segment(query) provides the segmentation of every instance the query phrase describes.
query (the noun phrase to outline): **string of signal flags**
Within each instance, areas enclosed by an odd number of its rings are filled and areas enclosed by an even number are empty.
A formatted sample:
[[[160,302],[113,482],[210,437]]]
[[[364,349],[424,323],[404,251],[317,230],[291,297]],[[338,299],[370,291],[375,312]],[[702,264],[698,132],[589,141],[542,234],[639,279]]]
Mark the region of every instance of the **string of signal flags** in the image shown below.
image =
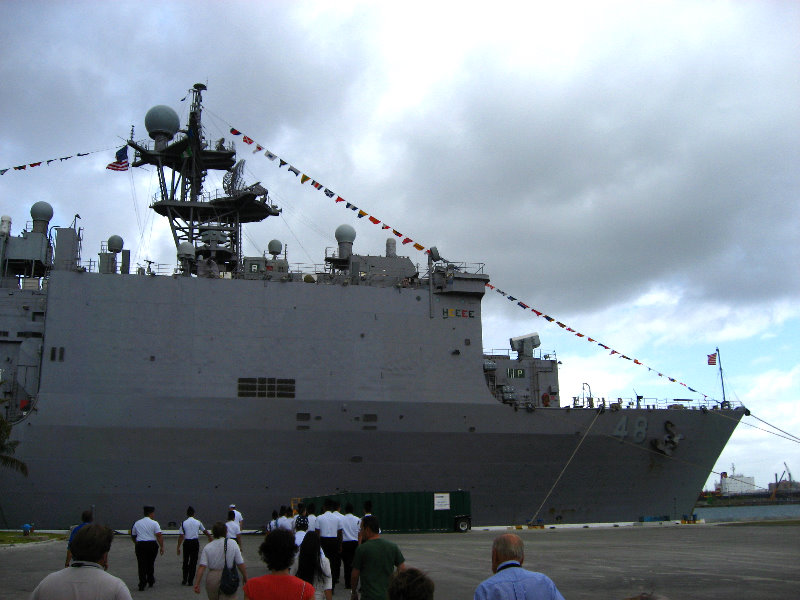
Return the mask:
[[[340,195],[305,173],[236,128],[230,127],[230,133],[234,136],[241,136],[242,142],[254,148],[252,154],[262,154],[269,160],[276,163],[279,169],[287,167],[286,172],[294,175],[299,181],[302,186],[310,181],[312,187],[324,193],[324,195],[354,212],[359,219],[367,218],[369,222],[376,226],[380,226],[384,230],[390,230],[399,239],[403,245],[410,245],[418,251],[428,254],[430,251],[421,244],[392,227],[380,219],[341,197]],[[630,357],[591,337],[578,331],[553,317],[533,307],[490,283],[486,283],[486,287],[502,296],[524,310],[532,312],[537,316],[555,324],[563,330],[609,351],[609,356],[613,356],[630,361],[634,364],[645,368],[658,376],[684,387],[691,392],[702,394],[703,398],[707,400],[709,396],[692,388],[685,383],[663,373],[647,365],[636,358]]]
[[[254,148],[253,154],[261,154],[276,164],[279,169],[287,167],[286,172],[295,176],[301,185],[311,182],[311,186],[320,191],[328,198],[355,213],[358,219],[366,219],[374,225],[391,232],[400,240],[402,245],[406,245],[426,254],[430,252],[425,246],[387,224],[382,220],[346,200],[340,195],[305,173],[239,130],[231,126],[230,134],[236,137],[240,136],[243,143]],[[509,293],[490,283],[486,283],[487,288],[502,296],[520,308],[556,325],[565,331],[609,351],[609,356],[616,356],[644,368],[660,377],[684,387],[691,392],[701,394],[706,401],[710,397],[686,384],[647,365],[638,359],[624,354],[590,336],[586,335],[538,309],[531,306]],[[113,171],[127,171],[129,167],[127,156],[127,144],[115,152],[115,160],[108,164],[106,168]],[[75,156],[84,157],[109,149],[105,149],[42,161],[13,167],[16,172],[50,164],[56,161],[63,162]],[[715,364],[717,353],[708,356],[708,365]],[[0,169],[0,176],[5,175],[11,168]]]
[[[53,158],[0,169],[0,176],[4,176],[8,171],[28,171],[35,168],[45,166],[49,166],[53,163],[61,163],[77,157],[85,157],[102,152],[107,152],[110,148],[106,148],[87,152],[79,152],[75,154],[66,156]],[[113,168],[109,165],[107,168],[114,170],[127,170],[127,168]]]

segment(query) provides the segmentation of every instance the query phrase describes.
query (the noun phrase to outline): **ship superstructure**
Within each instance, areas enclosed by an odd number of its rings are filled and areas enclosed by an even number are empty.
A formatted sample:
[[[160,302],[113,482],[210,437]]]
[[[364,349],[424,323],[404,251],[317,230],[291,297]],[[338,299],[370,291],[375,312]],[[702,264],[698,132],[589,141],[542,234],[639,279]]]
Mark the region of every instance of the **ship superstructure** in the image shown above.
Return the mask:
[[[163,106],[149,111],[146,123],[152,142],[128,142],[136,152],[134,166],[148,164],[158,171],[160,193],[151,207],[170,221],[177,251],[175,272],[164,276],[134,268],[118,236],[110,237],[94,272],[81,264],[81,231],[77,226],[49,228],[52,209],[44,202],[33,206],[34,228],[14,238],[7,223],[0,230],[0,346],[2,399],[30,477],[0,471],[0,527],[34,520],[38,527],[66,528],[85,507],[94,506],[99,520],[126,529],[145,503],[157,506],[163,521],[177,520],[188,503],[208,515],[218,514],[232,499],[246,511],[249,527],[267,523],[272,510],[292,498],[344,491],[464,490],[471,492],[474,524],[635,521],[690,513],[698,493],[743,412],[729,408],[673,403],[668,409],[645,403],[563,401],[559,387],[556,356],[542,353],[536,333],[512,338],[507,352],[482,352],[481,301],[489,279],[483,265],[446,260],[432,247],[423,266],[399,254],[391,239],[382,255],[359,254],[352,226],[336,229],[337,248],[319,269],[292,270],[279,241],[270,241],[268,256],[243,256],[242,225],[280,214],[263,185],[245,185],[232,146],[204,139],[201,117],[203,85],[197,84],[187,127],[181,131],[175,114]],[[208,170],[225,170],[224,192],[214,195],[202,189]]]

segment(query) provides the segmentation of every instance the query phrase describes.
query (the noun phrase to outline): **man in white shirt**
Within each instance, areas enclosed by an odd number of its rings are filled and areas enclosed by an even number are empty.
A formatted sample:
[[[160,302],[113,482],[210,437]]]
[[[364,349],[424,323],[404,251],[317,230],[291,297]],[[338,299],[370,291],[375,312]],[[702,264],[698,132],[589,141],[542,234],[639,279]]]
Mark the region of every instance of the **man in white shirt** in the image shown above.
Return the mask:
[[[177,555],[180,556],[182,545],[184,551],[182,569],[182,585],[193,585],[199,553],[199,536],[200,532],[205,534],[209,542],[212,540],[211,534],[199,520],[194,517],[195,511],[193,507],[189,506],[186,513],[187,518],[182,522],[179,528],[179,534],[177,546]]]
[[[235,504],[229,504],[229,511],[233,511],[235,516],[235,520],[241,531],[243,528],[243,517],[242,513],[237,510]]]
[[[344,572],[345,588],[350,590],[351,586],[351,574],[353,558],[359,542],[359,536],[361,524],[361,519],[353,514],[353,505],[349,502],[345,507],[345,513],[342,517],[342,546],[341,555]]]
[[[283,506],[281,515],[278,519],[278,528],[286,530],[292,532],[293,530],[292,507]]]
[[[108,555],[114,534],[112,530],[100,524],[87,523],[75,534],[70,547],[73,560],[70,566],[48,575],[37,585],[31,596],[31,600],[82,600],[86,598],[94,598],[100,600],[132,600],[130,592],[123,581],[105,571],[108,565]]]
[[[341,515],[337,512],[333,512],[336,508],[336,503],[329,498],[324,501],[324,507],[325,512],[316,518],[316,529],[319,533],[321,546],[325,555],[329,560],[331,566],[331,570],[334,588],[338,582],[341,563],[341,547],[343,536],[343,532],[341,520]]]
[[[308,531],[316,531],[316,521],[317,517],[315,508],[316,510],[315,504],[311,503],[308,506],[306,511],[309,523],[308,526]]]
[[[233,509],[228,512],[228,520],[225,524],[227,532],[226,534],[226,538],[235,540],[240,548],[242,544],[241,539],[241,529],[236,521],[235,512]]]
[[[154,569],[154,564],[158,554],[164,555],[164,543],[160,525],[153,518],[155,509],[151,506],[143,506],[144,517],[136,522],[131,530],[131,536],[135,543],[135,550],[137,561],[139,582],[138,587],[139,591],[144,590],[146,584],[151,587],[155,584]]]

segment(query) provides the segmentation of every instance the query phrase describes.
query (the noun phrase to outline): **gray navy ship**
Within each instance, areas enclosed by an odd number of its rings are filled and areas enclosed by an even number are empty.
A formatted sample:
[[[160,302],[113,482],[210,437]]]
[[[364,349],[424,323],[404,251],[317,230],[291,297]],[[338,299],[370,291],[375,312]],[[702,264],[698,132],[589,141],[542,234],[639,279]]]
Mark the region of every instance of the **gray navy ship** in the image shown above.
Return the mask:
[[[272,240],[263,256],[243,256],[243,226],[281,213],[260,183],[246,185],[232,143],[206,141],[201,121],[203,84],[197,84],[185,129],[172,109],[159,105],[144,118],[150,140],[127,142],[135,151],[134,167],[147,165],[158,174],[160,191],[151,208],[170,221],[177,253],[174,271],[162,276],[150,268],[131,268],[129,252],[117,235],[102,246],[96,268],[81,261],[82,228],[49,226],[54,210],[44,201],[32,205],[32,227],[14,236],[7,216],[0,227],[0,390],[6,419],[13,424],[11,438],[20,442],[15,456],[27,464],[29,477],[0,468],[0,527],[14,528],[31,521],[39,528],[66,528],[92,505],[99,521],[126,530],[145,504],[155,505],[162,523],[180,518],[189,503],[211,520],[234,501],[245,512],[247,528],[267,523],[273,509],[292,498],[340,492],[469,491],[474,525],[615,522],[680,518],[691,511],[711,469],[745,411],[728,403],[626,401],[562,398],[555,355],[542,354],[537,334],[512,337],[508,351],[483,353],[480,304],[489,279],[482,266],[445,260],[431,247],[425,265],[416,265],[389,240],[383,255],[361,254],[349,224],[335,229],[337,247],[317,270],[293,271],[279,241]],[[212,194],[202,187],[208,171],[224,171],[223,190]]]

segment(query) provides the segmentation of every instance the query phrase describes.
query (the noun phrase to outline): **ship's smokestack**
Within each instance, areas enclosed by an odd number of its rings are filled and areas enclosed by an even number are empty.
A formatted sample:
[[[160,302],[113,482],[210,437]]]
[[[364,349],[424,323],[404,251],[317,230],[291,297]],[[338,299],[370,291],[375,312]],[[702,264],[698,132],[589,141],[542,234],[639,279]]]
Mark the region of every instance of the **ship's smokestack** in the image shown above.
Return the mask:
[[[396,257],[396,239],[392,238],[387,238],[386,243],[386,257]]]

